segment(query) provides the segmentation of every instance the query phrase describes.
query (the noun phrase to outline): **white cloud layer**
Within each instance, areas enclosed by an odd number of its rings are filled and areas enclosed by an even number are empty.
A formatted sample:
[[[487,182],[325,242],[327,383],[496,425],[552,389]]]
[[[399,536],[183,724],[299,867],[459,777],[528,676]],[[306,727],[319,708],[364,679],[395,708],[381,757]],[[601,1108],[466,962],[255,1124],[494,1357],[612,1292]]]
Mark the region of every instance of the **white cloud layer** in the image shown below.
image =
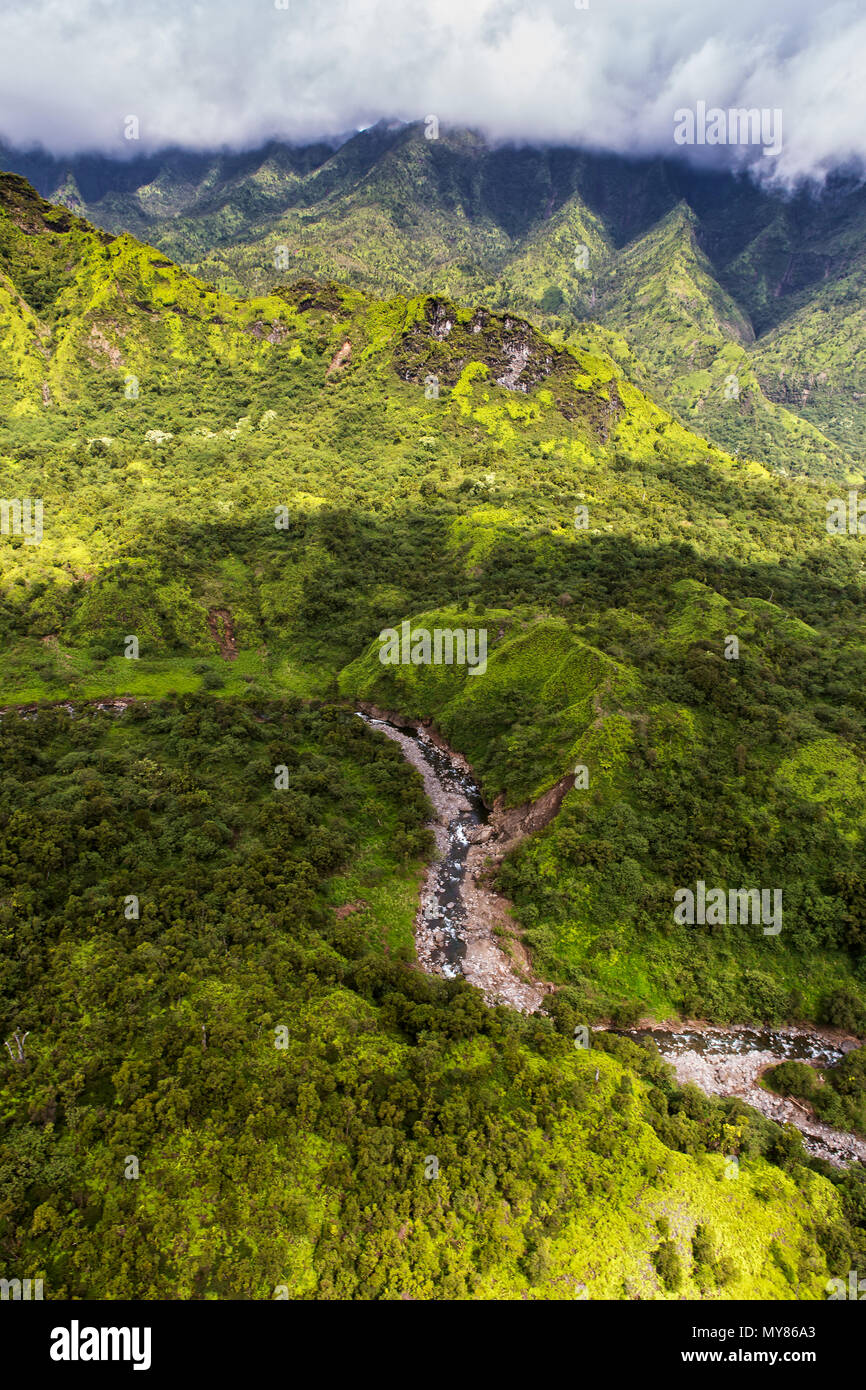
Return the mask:
[[[414,121],[435,113],[443,124],[477,127],[493,138],[568,143],[643,155],[683,152],[673,141],[674,112],[702,101],[710,108],[754,107],[782,110],[782,153],[758,158],[763,170],[789,181],[853,161],[866,165],[866,2],[859,0],[592,0],[584,10],[572,0],[285,0],[195,0],[0,0],[0,138],[19,147],[43,146],[57,155],[96,150],[123,156],[175,145],[198,149],[255,147],[271,137],[300,141],[347,132],[383,117]],[[125,117],[139,120],[140,140],[124,139]],[[734,163],[747,152],[727,146],[721,155]]]

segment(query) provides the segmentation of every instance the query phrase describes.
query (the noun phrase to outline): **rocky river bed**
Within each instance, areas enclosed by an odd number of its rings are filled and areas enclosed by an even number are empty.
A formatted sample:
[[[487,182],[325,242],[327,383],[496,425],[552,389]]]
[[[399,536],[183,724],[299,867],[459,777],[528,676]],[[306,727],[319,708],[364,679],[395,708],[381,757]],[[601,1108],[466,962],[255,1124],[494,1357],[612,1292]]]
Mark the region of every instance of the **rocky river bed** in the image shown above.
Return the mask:
[[[820,1123],[808,1105],[771,1093],[759,1084],[763,1072],[784,1060],[797,1059],[819,1067],[833,1063],[860,1044],[856,1038],[835,1030],[788,1027],[776,1029],[745,1026],[721,1027],[701,1022],[675,1026],[647,1023],[625,1034],[637,1041],[651,1036],[663,1058],[673,1064],[679,1084],[693,1083],[707,1094],[738,1097],[777,1123],[793,1123],[801,1132],[806,1152],[841,1167],[858,1160],[866,1163],[866,1140]]]
[[[574,779],[566,778],[532,805],[507,810],[499,803],[487,808],[468,762],[432,729],[365,704],[355,713],[398,744],[405,757],[420,773],[435,816],[431,823],[438,849],[421,889],[415,927],[417,957],[423,969],[450,978],[461,976],[481,989],[490,1004],[502,1003],[526,1013],[536,1011],[554,986],[536,979],[509,912],[509,904],[490,884],[503,857],[524,837],[551,821]],[[662,1056],[674,1066],[679,1084],[693,1083],[709,1095],[737,1096],[774,1121],[793,1124],[801,1131],[807,1152],[839,1166],[866,1159],[866,1140],[822,1124],[807,1105],[771,1093],[758,1083],[765,1069],[791,1057],[819,1066],[831,1064],[860,1043],[854,1037],[827,1029],[718,1026],[702,1022],[667,1025],[648,1021],[625,1034],[637,1040],[652,1036]]]
[[[362,718],[398,744],[407,760],[421,773],[434,816],[432,823],[438,854],[429,867],[421,891],[415,927],[417,957],[423,968],[451,979],[459,975],[481,989],[490,1004],[502,1003],[526,1013],[535,1011],[552,987],[534,979],[508,911],[508,902],[485,882],[511,844],[509,818],[494,806],[492,812],[486,806],[467,762],[427,728],[401,720],[401,727],[371,706],[357,711]]]
[[[481,989],[488,1004],[504,1004],[527,1014],[536,1011],[555,986],[537,979],[510,914],[508,901],[494,890],[491,882],[505,855],[526,836],[551,822],[574,780],[567,776],[531,805],[507,809],[499,802],[487,808],[468,762],[431,729],[364,703],[355,713],[399,745],[404,756],[420,773],[435,816],[431,822],[438,853],[425,874],[416,917],[416,952],[421,968],[448,978],[459,976]],[[830,1064],[861,1044],[855,1036],[828,1029],[791,1027],[719,1026],[700,1021],[671,1025],[647,1020],[624,1034],[637,1041],[652,1036],[662,1057],[673,1065],[679,1084],[693,1083],[709,1095],[737,1096],[772,1120],[797,1126],[808,1153],[842,1167],[856,1161],[866,1162],[866,1139],[821,1124],[809,1106],[763,1089],[759,1080],[768,1067],[793,1058],[819,1066]],[[86,701],[90,707],[122,715],[137,699],[129,695]],[[35,717],[42,705],[0,707],[0,717],[14,710],[20,717]],[[77,706],[61,700],[54,704],[74,716]]]

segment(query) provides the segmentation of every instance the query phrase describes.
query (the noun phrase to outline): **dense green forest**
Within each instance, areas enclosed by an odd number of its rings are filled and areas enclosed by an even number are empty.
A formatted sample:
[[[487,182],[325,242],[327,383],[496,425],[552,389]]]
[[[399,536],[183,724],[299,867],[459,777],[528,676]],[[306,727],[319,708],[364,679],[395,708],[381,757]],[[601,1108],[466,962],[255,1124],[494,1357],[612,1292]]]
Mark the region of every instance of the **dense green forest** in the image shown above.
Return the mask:
[[[627,1003],[729,1017],[815,1018],[862,1030],[865,998],[860,871],[866,791],[862,770],[865,660],[859,538],[826,533],[828,485],[783,479],[755,461],[732,459],[688,432],[638,390],[597,347],[571,350],[544,339],[528,323],[430,297],[381,303],[344,289],[301,282],[260,302],[217,297],[127,237],[113,241],[40,202],[10,177],[0,246],[12,291],[42,305],[42,318],[16,304],[7,317],[7,399],[15,398],[0,437],[7,494],[45,498],[44,538],[6,537],[0,698],[9,701],[212,689],[372,697],[410,714],[433,717],[475,766],[489,797],[534,798],[580,762],[591,772],[588,796],[569,795],[554,827],[523,846],[505,876],[542,967],[598,1018]],[[383,667],[376,658],[378,631],[439,604],[491,634],[490,671],[464,691],[465,667]],[[700,879],[783,889],[786,927],[776,940],[736,926],[683,935],[671,921],[672,890]],[[217,640],[229,613],[238,659],[224,662]],[[496,385],[519,357],[525,390]],[[739,659],[724,659],[728,635],[739,638]],[[139,659],[125,658],[127,635],[138,637]]]
[[[2,1022],[4,1033],[21,1037],[23,1058],[4,1067],[0,1153],[0,1251],[22,1276],[44,1277],[50,1297],[227,1298],[820,1297],[828,1274],[863,1256],[863,1181],[827,1179],[803,1166],[800,1140],[734,1101],[715,1102],[673,1085],[669,1067],[634,1044],[611,1037],[589,1052],[573,1047],[574,1011],[560,998],[545,1017],[487,1008],[476,989],[424,975],[411,962],[414,870],[427,847],[421,784],[394,748],[338,706],[199,696],[132,706],[122,716],[81,709],[2,719]],[[277,767],[288,768],[288,788],[274,788]],[[334,910],[346,897],[357,909],[340,917]]]
[[[866,1053],[862,1047],[847,1054],[841,1061],[829,1066],[817,1069],[796,1061],[786,1061],[768,1069],[763,1078],[768,1088],[786,1096],[794,1096],[810,1103],[819,1117],[828,1124],[866,1134],[866,1080],[864,1076]]]
[[[439,293],[385,299],[330,281],[296,280],[244,301],[210,288],[131,236],[103,233],[13,176],[0,176],[0,463],[4,498],[42,500],[42,534],[0,534],[0,696],[3,1062],[0,1078],[0,1250],[23,1276],[45,1274],[50,1297],[588,1297],[814,1298],[865,1255],[862,1169],[843,1175],[805,1157],[799,1139],[741,1105],[680,1089],[653,1051],[607,1035],[576,1051],[575,1025],[647,1014],[815,1022],[866,1032],[863,876],[866,639],[860,538],[827,533],[827,504],[847,483],[781,475],[760,458],[727,455],[650,398],[601,327],[550,326]],[[433,722],[472,764],[488,802],[531,802],[585,764],[589,787],[567,791],[558,817],[508,858],[499,875],[535,969],[558,987],[539,1016],[488,1008],[467,984],[428,977],[414,965],[412,926],[420,874],[432,851],[420,781],[394,749],[351,714],[359,698]],[[672,893],[697,881],[783,890],[784,930],[676,926]],[[377,635],[409,618],[415,625],[485,628],[488,668],[382,666]],[[121,714],[91,702],[134,696]],[[830,1122],[855,1123],[841,1101]]]

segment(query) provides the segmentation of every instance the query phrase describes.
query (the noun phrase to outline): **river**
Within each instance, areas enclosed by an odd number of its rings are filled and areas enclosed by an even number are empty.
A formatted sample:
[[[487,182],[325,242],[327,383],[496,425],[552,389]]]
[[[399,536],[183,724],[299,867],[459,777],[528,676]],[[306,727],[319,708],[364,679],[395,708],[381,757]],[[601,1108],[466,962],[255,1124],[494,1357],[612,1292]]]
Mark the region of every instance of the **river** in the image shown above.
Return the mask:
[[[366,705],[355,710],[359,717],[397,743],[406,758],[421,774],[433,811],[437,856],[428,869],[420,895],[416,923],[416,951],[422,968],[450,979],[460,976],[481,989],[489,1004],[504,1004],[527,1013],[536,1011],[554,987],[535,978],[509,912],[510,905],[490,884],[503,857],[524,836],[548,822],[559,809],[568,778],[538,803],[509,812],[486,806],[469,763],[427,727]],[[860,1043],[849,1035],[819,1028],[740,1026],[722,1027],[703,1022],[669,1025],[648,1021],[624,1034],[638,1041],[651,1036],[663,1058],[673,1065],[680,1084],[694,1083],[708,1094],[738,1097],[778,1123],[792,1123],[800,1130],[807,1152],[839,1166],[866,1159],[866,1141],[854,1135],[833,1129],[817,1120],[810,1108],[767,1091],[759,1083],[767,1067],[794,1058],[819,1066],[833,1063]]]
[[[521,840],[551,821],[574,780],[566,777],[534,804],[506,811],[501,805],[487,808],[469,763],[433,731],[420,724],[363,704],[354,713],[399,745],[405,758],[420,772],[432,809],[437,855],[427,870],[416,917],[416,954],[423,969],[446,978],[461,977],[481,989],[489,1005],[503,1004],[525,1013],[535,1012],[555,986],[537,979],[510,914],[510,904],[491,884],[502,858]],[[647,1021],[624,1034],[638,1041],[651,1036],[663,1058],[673,1065],[680,1084],[694,1083],[707,1094],[738,1097],[778,1123],[791,1123],[800,1130],[807,1152],[842,1167],[856,1161],[866,1162],[866,1140],[822,1124],[808,1107],[769,1092],[760,1085],[760,1076],[769,1067],[792,1057],[820,1066],[830,1064],[861,1043],[853,1036],[826,1029],[793,1027],[717,1026],[702,1021],[673,1025]],[[87,701],[91,707],[121,715],[137,698],[126,696]],[[15,708],[22,717],[35,717],[41,705],[1,707],[0,716]],[[76,705],[62,700],[55,704],[74,716]]]
[[[486,882],[520,832],[513,817],[486,806],[469,764],[426,727],[386,715],[369,705],[355,710],[359,717],[397,743],[406,759],[420,772],[435,817],[431,823],[438,855],[429,867],[421,890],[415,928],[417,958],[424,969],[451,979],[460,976],[480,988],[489,1004],[504,1004],[524,1012],[534,1012],[553,987],[533,978],[526,952],[516,934],[507,901]]]

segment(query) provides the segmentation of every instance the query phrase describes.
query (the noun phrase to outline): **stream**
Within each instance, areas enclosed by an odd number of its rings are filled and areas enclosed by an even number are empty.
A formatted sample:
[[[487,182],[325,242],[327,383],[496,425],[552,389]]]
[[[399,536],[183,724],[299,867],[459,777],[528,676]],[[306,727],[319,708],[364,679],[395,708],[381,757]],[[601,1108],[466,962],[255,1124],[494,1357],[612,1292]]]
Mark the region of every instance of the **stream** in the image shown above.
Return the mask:
[[[400,744],[405,756],[424,776],[426,792],[438,815],[433,827],[439,856],[429,872],[419,907],[415,933],[421,937],[418,950],[423,946],[425,968],[452,979],[462,974],[467,951],[467,908],[461,893],[471,840],[476,830],[488,821],[488,813],[476,783],[454,756],[450,756],[430,739],[425,730],[399,729],[391,723],[359,712],[359,717]]]
[[[739,1098],[776,1122],[793,1124],[800,1131],[806,1151],[840,1168],[858,1160],[866,1163],[866,1140],[851,1133],[831,1128],[817,1119],[810,1107],[768,1091],[758,1083],[764,1070],[785,1060],[796,1059],[821,1067],[838,1061],[847,1053],[860,1045],[855,1037],[830,1029],[790,1027],[775,1029],[750,1026],[723,1027],[702,1023],[672,1027],[664,1025],[644,1025],[622,1033],[637,1042],[652,1037],[662,1057],[673,1065],[680,1085],[693,1083],[707,1094]]]
[[[532,978],[527,955],[514,934],[507,901],[484,882],[489,861],[499,862],[509,843],[503,817],[487,809],[469,764],[423,726],[410,726],[406,720],[397,724],[369,706],[354,713],[399,745],[404,756],[421,774],[435,817],[431,824],[438,853],[427,871],[421,891],[415,926],[416,954],[424,970],[452,979],[461,976],[481,989],[488,1004],[504,1004],[526,1013],[536,1011],[551,987]]]
[[[467,761],[424,727],[365,705],[354,714],[398,744],[404,756],[420,773],[435,816],[431,824],[438,850],[421,888],[415,927],[417,961],[425,971],[451,979],[462,977],[480,989],[489,1005],[502,1004],[528,1014],[537,1011],[554,986],[537,979],[511,919],[508,902],[488,882],[505,855],[522,839],[553,819],[570,783],[567,778],[533,805],[506,812],[498,806],[489,811]],[[791,1123],[800,1130],[806,1151],[839,1167],[866,1160],[866,1139],[822,1124],[808,1107],[763,1089],[759,1078],[768,1067],[792,1058],[820,1066],[831,1064],[861,1044],[855,1036],[828,1029],[791,1027],[719,1026],[699,1021],[675,1025],[646,1022],[630,1030],[609,1029],[639,1042],[651,1037],[665,1060],[673,1064],[679,1084],[693,1083],[707,1094],[740,1098],[777,1123]],[[122,715],[137,697],[124,696],[86,702],[96,709]],[[16,710],[20,717],[35,717],[40,705],[2,707],[0,715]],[[71,702],[56,702],[73,717],[77,710]]]
[[[553,987],[534,978],[527,955],[514,935],[507,902],[487,883],[489,864],[497,865],[513,844],[533,829],[531,814],[518,823],[502,812],[488,810],[467,760],[426,729],[367,706],[354,713],[398,744],[405,758],[420,772],[435,815],[432,825],[438,851],[422,885],[415,927],[417,957],[423,969],[446,978],[462,977],[481,988],[489,1004],[503,1003],[527,1013],[537,1010]],[[798,1059],[821,1067],[835,1062],[859,1044],[856,1038],[828,1029],[787,1027],[737,1026],[721,1027],[702,1022],[671,1025],[645,1023],[622,1034],[636,1041],[652,1037],[662,1057],[674,1066],[679,1084],[693,1083],[707,1094],[740,1098],[777,1123],[791,1123],[800,1130],[807,1153],[841,1167],[858,1160],[866,1162],[866,1140],[822,1124],[808,1107],[768,1091],[759,1084],[762,1072],[783,1060]]]
[[[838,1062],[852,1047],[844,1045],[840,1037],[828,1031],[826,1035],[792,1028],[768,1029],[752,1026],[715,1027],[708,1025],[671,1029],[660,1025],[634,1028],[625,1034],[637,1041],[650,1036],[668,1059],[694,1053],[703,1056],[725,1057],[746,1056],[752,1053],[771,1053],[779,1062],[790,1059],[808,1061],[820,1066]]]

